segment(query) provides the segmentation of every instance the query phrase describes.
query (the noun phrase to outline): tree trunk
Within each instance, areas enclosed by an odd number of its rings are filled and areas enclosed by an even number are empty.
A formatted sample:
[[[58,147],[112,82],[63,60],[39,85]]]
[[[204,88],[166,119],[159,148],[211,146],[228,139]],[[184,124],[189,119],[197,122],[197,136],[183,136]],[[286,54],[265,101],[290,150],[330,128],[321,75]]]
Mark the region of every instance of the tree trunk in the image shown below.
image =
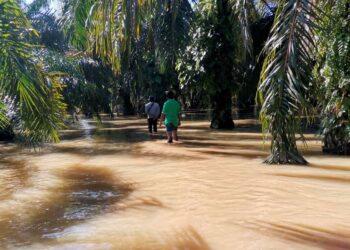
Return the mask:
[[[133,115],[135,114],[135,110],[131,102],[130,95],[130,93],[126,91],[124,91],[123,94],[123,115],[125,116],[129,115]]]
[[[295,134],[291,132],[289,126],[293,126],[293,119],[288,123],[281,122],[281,120],[286,120],[274,117],[273,121],[268,121],[271,122],[270,129],[272,138],[271,143],[271,153],[269,157],[263,163],[272,164],[294,164],[303,165],[307,164],[307,162],[300,153],[297,148]]]
[[[232,95],[230,90],[220,90],[222,91],[217,91],[214,96],[211,97],[213,108],[212,114],[212,118],[210,127],[214,129],[233,129],[234,127],[234,123],[232,117]]]
[[[343,129],[345,130],[345,128],[341,126],[340,128],[334,129],[325,135],[324,141],[323,152],[325,153],[341,155],[350,155],[350,141],[346,140],[345,135],[346,131],[340,131]]]
[[[13,130],[11,126],[8,126],[4,128],[0,128],[0,141],[10,141],[14,139],[15,135]]]

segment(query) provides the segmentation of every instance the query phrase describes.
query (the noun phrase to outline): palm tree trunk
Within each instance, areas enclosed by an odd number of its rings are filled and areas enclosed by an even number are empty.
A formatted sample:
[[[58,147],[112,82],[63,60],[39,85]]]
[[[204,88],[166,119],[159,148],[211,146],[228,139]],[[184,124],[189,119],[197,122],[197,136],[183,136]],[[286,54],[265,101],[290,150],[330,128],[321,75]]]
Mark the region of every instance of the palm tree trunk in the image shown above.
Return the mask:
[[[10,126],[9,126],[2,128],[0,126],[0,141],[9,141],[14,139],[15,135],[12,127]]]
[[[296,142],[295,133],[290,133],[290,127],[294,127],[296,123],[295,118],[286,119],[285,117],[280,117],[280,120],[277,115],[275,118],[270,120],[271,122],[271,153],[268,157],[264,162],[270,164],[307,164],[307,162],[300,153],[297,148]]]
[[[223,89],[223,90],[217,92],[211,97],[212,107],[213,109],[212,114],[212,118],[210,127],[214,129],[233,129],[234,127],[234,123],[232,117],[232,96],[231,91],[227,89]]]
[[[131,92],[125,91],[123,93],[122,99],[123,97],[123,115],[133,115],[135,114],[135,110],[131,102],[131,98],[130,93]]]
[[[346,139],[346,129],[344,125],[342,125],[337,128],[333,129],[327,133],[326,133],[324,137],[324,141],[323,152],[325,153],[341,155],[350,155],[350,141]]]

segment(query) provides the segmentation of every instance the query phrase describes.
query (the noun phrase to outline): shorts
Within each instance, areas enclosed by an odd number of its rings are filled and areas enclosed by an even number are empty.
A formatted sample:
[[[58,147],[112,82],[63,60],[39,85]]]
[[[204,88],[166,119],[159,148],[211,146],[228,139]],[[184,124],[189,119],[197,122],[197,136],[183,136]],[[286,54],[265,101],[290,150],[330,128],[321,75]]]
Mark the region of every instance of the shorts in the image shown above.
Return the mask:
[[[169,132],[177,131],[177,126],[175,126],[171,123],[170,123],[166,125],[166,131]]]

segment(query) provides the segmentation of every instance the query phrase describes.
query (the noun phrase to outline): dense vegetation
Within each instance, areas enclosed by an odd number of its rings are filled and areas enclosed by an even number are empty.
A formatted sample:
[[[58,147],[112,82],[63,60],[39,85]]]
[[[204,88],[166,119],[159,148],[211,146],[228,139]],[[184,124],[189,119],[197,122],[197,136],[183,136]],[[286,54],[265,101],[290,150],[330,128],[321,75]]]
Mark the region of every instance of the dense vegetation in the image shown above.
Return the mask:
[[[122,112],[125,116],[141,112],[148,95],[154,95],[162,104],[165,90],[173,88],[185,109],[212,109],[211,127],[217,129],[233,129],[232,107],[249,108],[255,105],[260,108],[260,117],[264,134],[271,134],[271,154],[265,162],[282,164],[289,163],[305,164],[306,162],[297,147],[297,135],[302,137],[302,124],[306,122],[320,122],[320,134],[324,141],[324,151],[329,153],[350,154],[350,0],[260,0],[203,0],[199,1],[177,0],[130,1],[126,0],[65,0],[55,7],[58,11],[54,14],[49,1],[37,0],[30,4],[16,0],[0,0],[0,135],[10,137],[13,131],[26,142],[35,143],[58,140],[58,130],[64,127],[64,110],[73,115],[77,112],[92,114]]]

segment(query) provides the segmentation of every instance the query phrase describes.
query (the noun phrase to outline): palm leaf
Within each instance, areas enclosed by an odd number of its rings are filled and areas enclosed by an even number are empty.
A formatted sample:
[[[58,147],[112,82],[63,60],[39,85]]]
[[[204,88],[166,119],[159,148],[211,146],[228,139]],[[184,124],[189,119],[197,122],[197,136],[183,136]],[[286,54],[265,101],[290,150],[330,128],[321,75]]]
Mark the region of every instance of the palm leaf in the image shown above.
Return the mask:
[[[316,28],[315,21],[318,17],[320,10],[308,0],[280,0],[279,3],[272,32],[265,46],[264,50],[266,57],[263,69],[261,75],[261,80],[258,92],[258,98],[262,105],[260,118],[262,119],[264,133],[271,133],[272,138],[271,147],[271,154],[266,161],[268,163],[287,163],[306,164],[305,160],[297,149],[295,133],[301,133],[299,119],[302,113],[307,107],[307,103],[305,99],[311,79],[312,66],[314,61],[315,39],[314,33]]]
[[[0,61],[0,95],[9,97],[16,102],[19,109],[19,121],[18,129],[28,142],[35,143],[45,141],[58,141],[58,129],[62,127],[62,123],[65,105],[62,102],[57,82],[54,84],[34,55],[34,45],[27,42],[32,40],[30,39],[38,34],[32,27],[15,0],[0,0],[0,50],[2,55]]]
[[[6,106],[0,99],[0,130],[5,128],[9,125],[9,121],[8,118],[6,114]]]
[[[247,52],[251,55],[253,54],[253,42],[250,29],[250,25],[256,20],[257,16],[255,5],[254,1],[250,0],[236,0],[238,1],[233,1],[233,8],[235,13],[237,13],[241,28],[242,43],[243,43],[245,48]]]

